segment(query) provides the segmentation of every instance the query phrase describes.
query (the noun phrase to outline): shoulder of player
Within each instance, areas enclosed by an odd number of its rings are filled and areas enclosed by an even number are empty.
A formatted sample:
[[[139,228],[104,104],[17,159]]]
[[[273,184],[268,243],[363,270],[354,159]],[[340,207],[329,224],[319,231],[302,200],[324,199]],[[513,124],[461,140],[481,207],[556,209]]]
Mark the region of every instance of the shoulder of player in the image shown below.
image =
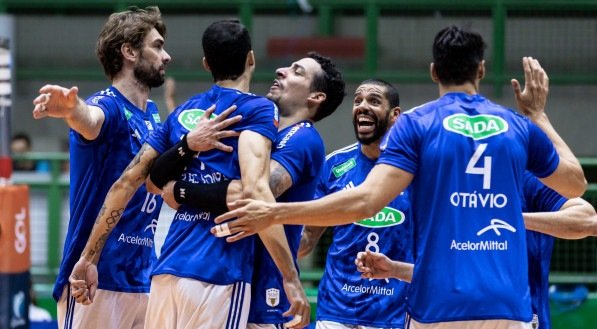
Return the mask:
[[[336,164],[344,162],[351,158],[354,158],[355,154],[359,151],[359,145],[360,144],[356,143],[351,144],[336,150],[330,153],[326,157],[326,164],[331,167],[335,166]]]
[[[256,108],[269,109],[273,109],[277,107],[273,102],[266,98],[262,96],[258,96],[253,94],[242,94],[242,96],[235,100],[234,104],[236,104],[239,109],[245,109],[255,110]]]
[[[315,129],[313,124],[305,121],[294,124],[278,132],[276,143],[276,148],[282,148],[289,143],[295,145],[294,147],[314,148],[314,143],[318,143],[323,147],[323,140],[317,130]]]
[[[118,103],[119,101],[116,94],[109,88],[107,88],[96,92],[90,96],[86,99],[86,103],[91,106],[100,106],[100,104],[107,106],[113,105]]]

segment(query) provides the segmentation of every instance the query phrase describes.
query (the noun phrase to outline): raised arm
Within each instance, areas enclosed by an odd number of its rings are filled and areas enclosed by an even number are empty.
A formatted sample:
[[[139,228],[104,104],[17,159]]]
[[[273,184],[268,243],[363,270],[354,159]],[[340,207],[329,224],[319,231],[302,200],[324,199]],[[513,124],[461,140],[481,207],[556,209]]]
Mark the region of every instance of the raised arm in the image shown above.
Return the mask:
[[[171,113],[176,107],[176,83],[174,79],[170,77],[169,77],[165,79],[164,87],[163,85],[164,91],[164,99],[168,113]]]
[[[46,85],[39,89],[40,95],[33,100],[34,107],[33,116],[36,120],[46,117],[63,118],[67,125],[88,140],[95,140],[99,134],[103,123],[105,119],[105,113],[98,107],[92,106],[88,106],[85,101],[78,97],[78,87],[72,87],[69,89],[56,85]]]
[[[526,228],[530,230],[536,231],[556,237],[566,239],[580,239],[589,236],[597,236],[597,213],[591,204],[581,198],[573,198],[564,203],[559,211],[547,212],[543,212],[523,213]]]
[[[586,191],[587,183],[581,165],[569,147],[559,135],[551,124],[545,112],[545,106],[547,98],[549,86],[549,79],[546,73],[537,60],[530,57],[523,57],[523,66],[525,77],[525,87],[523,92],[517,79],[511,79],[515,97],[519,110],[541,129],[543,130],[552,142],[560,158],[559,164],[555,172],[551,175],[541,179],[542,182],[562,195],[570,198],[579,197]]]

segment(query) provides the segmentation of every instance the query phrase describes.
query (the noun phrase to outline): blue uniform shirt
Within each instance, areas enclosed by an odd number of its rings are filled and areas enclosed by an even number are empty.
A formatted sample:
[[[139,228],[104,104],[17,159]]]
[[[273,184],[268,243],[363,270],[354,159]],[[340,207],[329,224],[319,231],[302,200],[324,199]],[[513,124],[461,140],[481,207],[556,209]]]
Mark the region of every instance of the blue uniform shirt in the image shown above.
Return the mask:
[[[333,227],[333,239],[328,251],[324,273],[319,286],[317,310],[317,321],[328,321],[372,327],[389,327],[400,328],[404,327],[407,283],[396,279],[372,280],[361,278],[354,263],[357,253],[366,250],[383,253],[392,259],[412,263],[412,233],[409,194],[408,188],[374,216],[351,224],[337,226]],[[357,143],[338,150],[328,155],[318,186],[316,194],[316,199],[344,189],[349,189],[361,184],[376,162],[368,158],[361,152],[361,145]]]
[[[225,285],[241,281],[252,282],[254,238],[250,237],[234,243],[229,243],[224,239],[213,236],[209,231],[214,225],[213,220],[218,214],[184,205],[177,210],[170,227],[153,274],[169,274],[180,277],[190,278],[214,284]],[[216,104],[214,115],[218,115],[232,105],[238,105],[232,116],[242,114],[242,121],[228,128],[236,131],[251,130],[273,141],[277,133],[278,112],[274,104],[265,98],[256,95],[214,85],[210,90],[192,97],[176,109],[168,118],[163,127],[148,140],[149,144],[161,154],[174,145],[188,132],[196,126],[197,121],[211,105]],[[240,168],[238,160],[238,137],[221,139],[223,143],[233,146],[233,153],[214,150],[203,152],[188,165],[182,176],[183,180],[194,183],[208,184],[231,179],[240,179]]]
[[[554,241],[553,237],[545,234],[533,231],[527,231],[527,244],[529,264],[529,281],[531,293],[532,307],[533,313],[538,315],[540,329],[551,329],[550,313],[549,308],[549,272]],[[547,212],[556,211],[560,209],[567,199],[543,184],[533,175],[526,173],[524,176],[524,184],[523,188],[525,204],[524,209],[525,212]]]
[[[462,93],[447,93],[437,100],[423,105],[401,116],[391,129],[378,162],[397,167],[414,175],[412,202],[414,225],[414,273],[408,295],[408,312],[416,321],[427,323],[465,320],[506,319],[529,322],[532,317],[527,271],[528,267],[525,228],[522,218],[522,175],[527,169],[539,177],[549,176],[557,168],[559,158],[547,136],[526,118],[491,102],[480,95],[469,95]]]
[[[276,201],[285,202],[294,202],[312,200],[318,177],[322,169],[325,157],[325,151],[323,141],[311,122],[304,121],[285,128],[279,132],[273,150],[271,158],[280,164],[290,175],[292,179],[292,186],[279,197]],[[281,324],[291,319],[282,317],[282,313],[289,309],[290,305],[284,292],[282,277],[271,257],[260,239],[256,239],[255,256],[255,266],[252,285],[251,307],[249,317],[249,323],[264,324]],[[284,225],[286,235],[293,258],[296,259],[303,225]]]
[[[106,116],[98,137],[92,141],[87,141],[75,131],[70,130],[70,220],[64,246],[63,257],[53,294],[54,299],[59,299],[75,264],[83,250],[108,191],[137,153],[147,137],[161,125],[157,107],[152,101],[148,101],[146,112],[131,104],[114,86],[93,95],[86,100],[87,104],[101,108]],[[155,256],[153,250],[153,239],[162,203],[161,197],[147,192],[143,184],[133,196],[119,222],[106,242],[98,264],[99,289],[124,292],[149,292],[150,282],[149,276]]]

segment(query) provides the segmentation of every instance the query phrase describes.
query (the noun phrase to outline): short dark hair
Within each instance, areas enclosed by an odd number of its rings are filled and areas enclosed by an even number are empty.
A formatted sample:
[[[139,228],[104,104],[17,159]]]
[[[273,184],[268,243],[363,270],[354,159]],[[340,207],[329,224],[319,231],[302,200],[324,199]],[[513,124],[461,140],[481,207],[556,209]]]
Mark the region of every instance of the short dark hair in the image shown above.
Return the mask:
[[[439,31],[435,37],[433,45],[433,58],[435,71],[440,83],[447,85],[459,85],[468,82],[474,82],[477,74],[478,64],[484,59],[484,52],[486,45],[481,35],[478,33],[455,26],[450,26]]]
[[[400,106],[400,101],[399,94],[397,88],[388,82],[384,80],[376,78],[368,79],[360,83],[360,85],[368,84],[377,85],[383,87],[385,91],[384,95],[387,100],[391,109]]]
[[[238,20],[232,19],[227,19],[214,22],[204,31],[202,39],[202,44],[205,58],[210,69],[214,81],[231,80],[235,80],[241,76],[244,72],[247,55],[252,49],[250,36],[248,31]]]
[[[26,144],[29,147],[33,146],[32,145],[31,139],[29,135],[23,132],[21,132],[14,134],[11,140],[12,141],[23,140]]]
[[[164,39],[166,35],[166,26],[162,20],[160,11],[157,6],[151,6],[141,9],[135,6],[131,6],[128,10],[111,14],[101,31],[96,44],[96,54],[103,67],[105,73],[111,81],[122,70],[123,62],[123,57],[121,51],[121,44],[128,43],[135,49],[142,49],[145,37],[154,27]]]
[[[341,74],[330,58],[321,55],[315,52],[309,52],[308,57],[313,59],[319,63],[324,74],[317,74],[314,79],[311,88],[312,91],[320,91],[326,94],[326,100],[320,105],[318,110],[313,119],[316,122],[332,114],[342,102],[345,95],[345,83]]]

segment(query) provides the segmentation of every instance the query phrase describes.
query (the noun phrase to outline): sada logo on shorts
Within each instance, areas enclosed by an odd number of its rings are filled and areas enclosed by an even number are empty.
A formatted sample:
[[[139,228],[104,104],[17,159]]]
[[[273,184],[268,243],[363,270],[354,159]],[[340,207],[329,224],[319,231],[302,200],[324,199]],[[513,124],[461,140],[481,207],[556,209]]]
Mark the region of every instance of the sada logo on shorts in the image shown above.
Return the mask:
[[[191,130],[196,127],[197,123],[204,114],[206,110],[200,109],[188,109],[183,111],[179,114],[178,119],[179,123],[184,127],[189,130]],[[213,113],[209,119],[215,119],[217,116]]]
[[[363,219],[354,223],[357,225],[372,228],[387,227],[402,224],[405,219],[404,213],[399,210],[389,207],[385,207],[375,215],[372,217]]]
[[[481,115],[469,116],[465,114],[454,114],[443,119],[443,127],[447,130],[477,140],[483,139],[503,133],[508,131],[508,123],[502,118],[492,115]]]

